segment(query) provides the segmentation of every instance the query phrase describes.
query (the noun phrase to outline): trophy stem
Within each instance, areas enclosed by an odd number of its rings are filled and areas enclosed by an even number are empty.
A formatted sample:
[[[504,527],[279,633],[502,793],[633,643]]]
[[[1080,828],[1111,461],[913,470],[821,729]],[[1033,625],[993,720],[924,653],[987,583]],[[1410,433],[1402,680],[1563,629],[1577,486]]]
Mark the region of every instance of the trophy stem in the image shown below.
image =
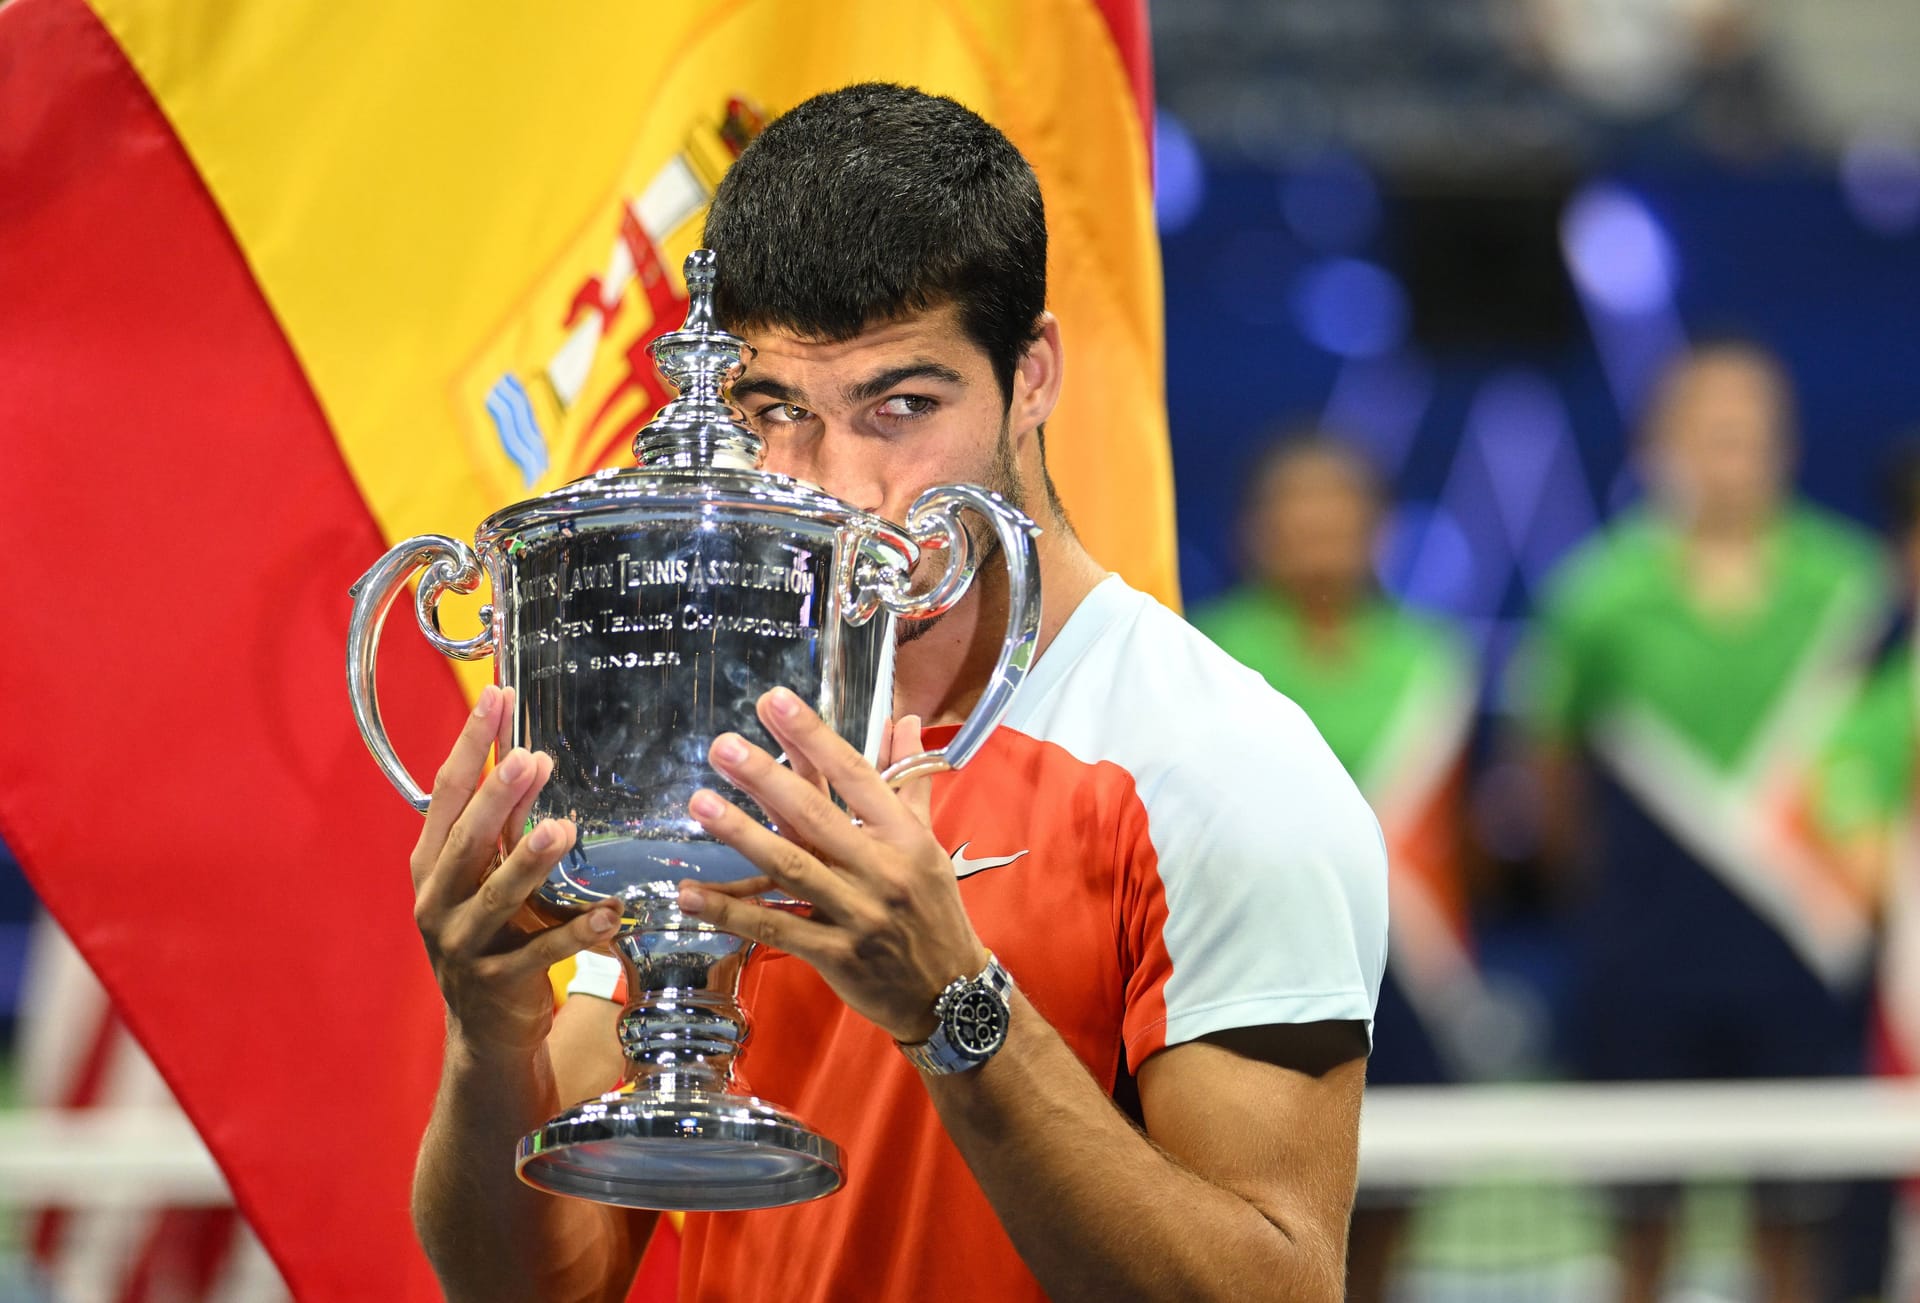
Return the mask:
[[[628,1068],[618,1089],[573,1107],[520,1142],[517,1166],[522,1179],[549,1191],[632,1207],[687,1210],[732,1210],[780,1206],[819,1197],[839,1187],[844,1171],[838,1146],[777,1106],[732,1089],[735,1058],[748,1037],[747,1019],[736,998],[741,974],[753,944],[682,915],[669,883],[632,898],[613,949],[625,969],[629,999],[617,1026]]]
[[[688,919],[673,905],[652,905],[627,920],[613,946],[626,972],[629,1001],[618,1024],[620,1042],[628,1063],[623,1083],[657,1092],[728,1090],[732,1084],[734,1061],[748,1034],[747,1018],[737,999],[739,981],[752,944]]]

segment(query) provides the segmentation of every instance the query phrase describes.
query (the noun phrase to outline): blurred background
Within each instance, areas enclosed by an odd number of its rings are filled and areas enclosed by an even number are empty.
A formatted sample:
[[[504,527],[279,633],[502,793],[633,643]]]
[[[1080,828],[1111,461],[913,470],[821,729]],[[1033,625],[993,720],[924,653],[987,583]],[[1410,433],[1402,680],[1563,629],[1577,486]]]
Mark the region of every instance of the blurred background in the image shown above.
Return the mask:
[[[1189,0],[1152,9],[1159,109],[1157,195],[1167,291],[1167,381],[1186,602],[1207,629],[1210,604],[1250,576],[1246,498],[1260,492],[1260,454],[1276,433],[1316,428],[1360,451],[1385,489],[1374,566],[1386,596],[1438,617],[1466,642],[1479,686],[1457,813],[1472,954],[1495,1013],[1479,1022],[1475,1062],[1450,1078],[1570,1078],[1583,1074],[1566,1041],[1580,972],[1580,900],[1565,888],[1542,841],[1540,772],[1512,737],[1527,730],[1512,661],[1569,552],[1648,496],[1635,441],[1662,373],[1690,343],[1736,335],[1775,354],[1797,399],[1797,484],[1810,501],[1878,533],[1900,530],[1887,498],[1893,453],[1920,419],[1920,368],[1914,367],[1914,292],[1920,278],[1920,87],[1907,71],[1920,45],[1920,6],[1896,0],[1834,6],[1801,0],[1296,0],[1266,4]],[[1697,1164],[1676,1154],[1665,1272],[1633,1264],[1635,1208],[1602,1182],[1479,1180],[1385,1199],[1389,1227],[1353,1297],[1506,1299],[1917,1297],[1887,1226],[1896,1199],[1866,1183],[1828,1192],[1812,1281],[1768,1271],[1740,1156]],[[1215,607],[1235,650],[1287,688],[1285,663],[1261,664],[1260,633]],[[1494,1146],[1524,1122],[1461,1123],[1461,1148]],[[1841,1106],[1814,1099],[1769,1123],[1781,1135]],[[1698,1126],[1648,1115],[1642,1149]]]
[[[1165,267],[1169,396],[1184,590],[1190,613],[1286,691],[1307,688],[1243,616],[1247,593],[1265,588],[1248,534],[1274,436],[1314,429],[1360,453],[1384,491],[1372,568],[1387,597],[1438,619],[1465,642],[1479,686],[1456,813],[1470,949],[1489,999],[1455,1079],[1564,1079],[1585,1075],[1565,1042],[1580,979],[1582,903],[1543,844],[1541,773],[1523,744],[1528,707],[1513,660],[1568,556],[1604,524],[1645,507],[1648,471],[1635,446],[1664,371],[1693,343],[1731,339],[1772,352],[1796,398],[1797,486],[1809,502],[1883,535],[1899,532],[1896,452],[1920,421],[1920,374],[1912,364],[1920,270],[1920,86],[1905,69],[1920,44],[1920,7],[1894,0],[1832,6],[1793,0],[1182,1],[1152,9],[1159,114],[1156,199]],[[1829,1193],[1815,1276],[1794,1286],[1767,1272],[1741,1167],[1758,1154],[1700,1162],[1675,1153],[1665,1275],[1624,1265],[1636,1212],[1599,1180],[1470,1182],[1384,1202],[1408,1213],[1385,1283],[1354,1281],[1354,1297],[1455,1298],[1914,1298],[1912,1281],[1899,1285],[1888,1192],[1859,1182]],[[1701,1119],[1647,1114],[1642,1149],[1700,1132]],[[1458,1122],[1467,1151],[1526,1125],[1512,1115]],[[1811,1097],[1769,1124],[1787,1136],[1836,1106]],[[1572,1149],[1553,1121],[1539,1144]]]
[[[1150,10],[1158,100],[1156,205],[1164,258],[1168,389],[1186,604],[1230,638],[1260,638],[1218,603],[1283,582],[1252,565],[1274,438],[1311,429],[1348,453],[1378,594],[1444,629],[1464,668],[1450,699],[1466,705],[1436,793],[1451,817],[1441,879],[1470,993],[1448,997],[1440,1065],[1408,1077],[1478,1091],[1585,1077],[1565,1035],[1579,964],[1580,901],[1565,887],[1516,661],[1569,556],[1607,523],[1646,509],[1650,473],[1635,444],[1671,365],[1694,343],[1739,338],[1742,356],[1773,357],[1792,400],[1764,418],[1798,432],[1792,477],[1807,502],[1887,541],[1881,621],[1856,650],[1860,673],[1900,642],[1903,566],[1894,543],[1902,441],[1920,426],[1920,309],[1920,4],[1888,0],[1170,0]],[[1730,1105],[1670,1091],[1622,1107],[1583,1095],[1535,1117],[1509,1094],[1476,1111],[1399,1114],[1383,1088],[1363,1207],[1376,1215],[1353,1296],[1416,1299],[1683,1299],[1920,1298],[1900,1281],[1902,1197],[1887,1157],[1915,1133],[1866,1097],[1784,1094],[1715,1147],[1700,1136]],[[22,1047],[53,1006],[102,1030],[62,1062],[0,1057],[0,1105],[49,1102],[82,1088],[138,1103],[162,1090],[156,1078],[100,1049],[116,1033],[57,942],[33,927],[33,898],[12,861],[0,857],[0,1043]],[[126,1295],[68,1264],[60,1298],[200,1298],[232,1232],[230,1215],[201,1210],[161,1227],[137,1210],[90,1225],[96,1255],[133,1254],[165,1237],[178,1261]],[[0,1298],[53,1298],[34,1251],[58,1238],[37,1213],[0,1230]],[[1859,1072],[1898,1065],[1869,1029],[1884,945],[1845,996],[1858,1018]],[[1810,1153],[1793,1139],[1838,1110],[1869,1128]],[[222,1266],[225,1298],[272,1297],[270,1268]],[[1636,1269],[1629,1226],[1665,1223],[1664,1270]],[[1868,914],[1886,936],[1884,863],[1867,871]],[[157,1143],[154,1170],[191,1188]],[[1783,1249],[1755,1228],[1784,1223],[1794,1232]],[[1579,1125],[1614,1118],[1600,1146]],[[1783,1176],[1805,1197],[1770,1202]]]
[[[1823,5],[1787,0],[1458,0],[1454,3],[1185,0],[1152,8],[1159,115],[1157,197],[1167,288],[1168,373],[1187,603],[1203,603],[1233,580],[1236,488],[1258,442],[1275,424],[1322,420],[1362,442],[1392,486],[1395,506],[1380,578],[1394,594],[1465,622],[1495,676],[1548,569],[1598,521],[1637,496],[1628,440],[1656,371],[1690,333],[1748,332],[1780,352],[1799,391],[1807,493],[1865,522],[1882,521],[1874,486],[1883,449],[1920,411],[1920,376],[1911,365],[1920,228],[1920,89],[1905,65],[1920,43],[1920,10],[1899,0]]]

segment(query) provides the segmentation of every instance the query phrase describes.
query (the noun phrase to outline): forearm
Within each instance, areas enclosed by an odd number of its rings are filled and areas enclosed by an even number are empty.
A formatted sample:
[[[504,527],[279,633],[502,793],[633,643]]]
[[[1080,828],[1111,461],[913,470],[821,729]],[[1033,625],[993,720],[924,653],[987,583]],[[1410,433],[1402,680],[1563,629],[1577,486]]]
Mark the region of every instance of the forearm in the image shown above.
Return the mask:
[[[1077,1300],[1338,1300],[1343,1293],[1344,1221],[1331,1231],[1281,1210],[1264,1211],[1240,1193],[1203,1179],[1158,1148],[1122,1115],[1058,1035],[1023,998],[1018,998],[1006,1047],[979,1070],[928,1080],[935,1107],[1023,1258],[1055,1303]],[[1219,1126],[1234,1127],[1238,1119],[1221,1117]]]
[[[518,1139],[558,1111],[559,1102],[549,1058],[543,1048],[532,1061],[517,1065],[479,1056],[450,1031],[439,1089],[414,1176],[413,1211],[416,1229],[448,1299],[461,1303],[485,1300],[595,1300],[623,1298],[648,1227],[635,1222],[633,1215],[604,1205],[546,1194],[519,1181],[512,1160]]]

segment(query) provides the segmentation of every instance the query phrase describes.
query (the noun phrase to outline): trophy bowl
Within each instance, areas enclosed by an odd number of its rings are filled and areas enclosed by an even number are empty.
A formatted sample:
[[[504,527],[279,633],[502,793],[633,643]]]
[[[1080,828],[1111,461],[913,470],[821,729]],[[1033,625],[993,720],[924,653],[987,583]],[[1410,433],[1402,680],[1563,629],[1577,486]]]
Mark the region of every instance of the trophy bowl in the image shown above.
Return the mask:
[[[796,479],[759,470],[764,448],[726,393],[751,353],[745,343],[712,321],[713,254],[699,250],[687,260],[688,321],[651,345],[661,373],[681,391],[634,439],[638,467],[602,471],[497,512],[479,526],[473,546],[440,534],[398,543],[355,584],[348,650],[349,697],[376,764],[419,811],[429,800],[398,758],[381,722],[374,671],[385,613],[416,573],[415,614],[428,641],[452,658],[493,657],[497,683],[513,690],[512,744],[550,753],[554,769],[528,820],[567,818],[578,827],[577,843],[533,894],[535,912],[556,923],[611,897],[623,906],[612,948],[625,973],[628,1000],[617,1025],[627,1068],[618,1089],[566,1110],[520,1142],[517,1169],[524,1180],[555,1192],[633,1207],[708,1211],[778,1206],[830,1194],[845,1177],[839,1147],[776,1105],[731,1089],[733,1062],[748,1033],[735,993],[752,945],[679,912],[679,881],[726,883],[759,876],[753,864],[703,831],[686,808],[695,790],[711,785],[763,820],[766,815],[709,768],[706,751],[715,735],[734,731],[779,753],[754,710],[765,690],[788,687],[876,765],[892,710],[896,622],[935,617],[960,600],[976,573],[975,546],[960,513],[976,512],[998,541],[1008,564],[1008,627],[987,691],[947,746],[894,759],[883,774],[894,785],[965,763],[1003,716],[1032,658],[1040,620],[1036,526],[998,496],[971,484],[933,486],[896,525]],[[441,631],[437,605],[446,592],[475,592],[484,577],[492,590],[479,633],[459,641]],[[924,590],[912,588],[924,555],[944,553],[945,564]]]

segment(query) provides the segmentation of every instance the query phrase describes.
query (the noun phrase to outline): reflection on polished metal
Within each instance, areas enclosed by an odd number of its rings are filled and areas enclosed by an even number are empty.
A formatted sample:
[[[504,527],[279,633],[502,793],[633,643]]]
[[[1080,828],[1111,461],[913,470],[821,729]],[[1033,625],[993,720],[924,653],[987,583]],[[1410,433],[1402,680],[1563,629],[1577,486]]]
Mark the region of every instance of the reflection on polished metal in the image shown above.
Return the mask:
[[[873,762],[892,711],[895,621],[936,617],[961,599],[975,575],[974,545],[959,516],[963,508],[984,517],[1008,562],[1008,629],[985,694],[947,746],[894,760],[884,775],[895,784],[965,763],[1003,716],[1033,657],[1041,608],[1035,526],[1022,513],[980,487],[955,483],[927,489],[899,525],[862,511],[804,482],[759,470],[764,446],[727,394],[751,350],[712,320],[713,254],[699,250],[686,261],[689,307],[685,326],[651,345],[658,368],[680,391],[634,439],[638,468],[602,471],[498,512],[480,525],[474,549],[446,535],[422,535],[395,546],[356,583],[348,649],[348,682],[355,717],[379,767],[419,811],[429,802],[386,738],[375,691],[376,646],[388,608],[417,572],[416,618],[432,645],[459,659],[494,656],[497,682],[516,691],[513,743],[552,754],[555,768],[530,817],[574,820],[579,842],[534,894],[536,910],[557,921],[610,897],[624,906],[615,946],[630,992],[618,1029],[629,1068],[619,1089],[569,1110],[520,1143],[519,1173],[533,1185],[605,1202],[662,1209],[741,1209],[799,1202],[831,1192],[843,1179],[838,1147],[774,1105],[730,1090],[733,1061],[748,1032],[735,995],[751,945],[682,914],[675,903],[682,878],[723,884],[756,875],[754,867],[691,820],[686,805],[696,789],[712,785],[755,814],[761,813],[707,766],[711,738],[731,730],[779,751],[755,715],[757,697],[773,686],[788,686]],[[493,593],[479,633],[459,641],[441,632],[436,604],[446,592],[473,593],[485,576]],[[912,592],[910,577],[924,552],[945,553],[945,566],[925,591]]]

